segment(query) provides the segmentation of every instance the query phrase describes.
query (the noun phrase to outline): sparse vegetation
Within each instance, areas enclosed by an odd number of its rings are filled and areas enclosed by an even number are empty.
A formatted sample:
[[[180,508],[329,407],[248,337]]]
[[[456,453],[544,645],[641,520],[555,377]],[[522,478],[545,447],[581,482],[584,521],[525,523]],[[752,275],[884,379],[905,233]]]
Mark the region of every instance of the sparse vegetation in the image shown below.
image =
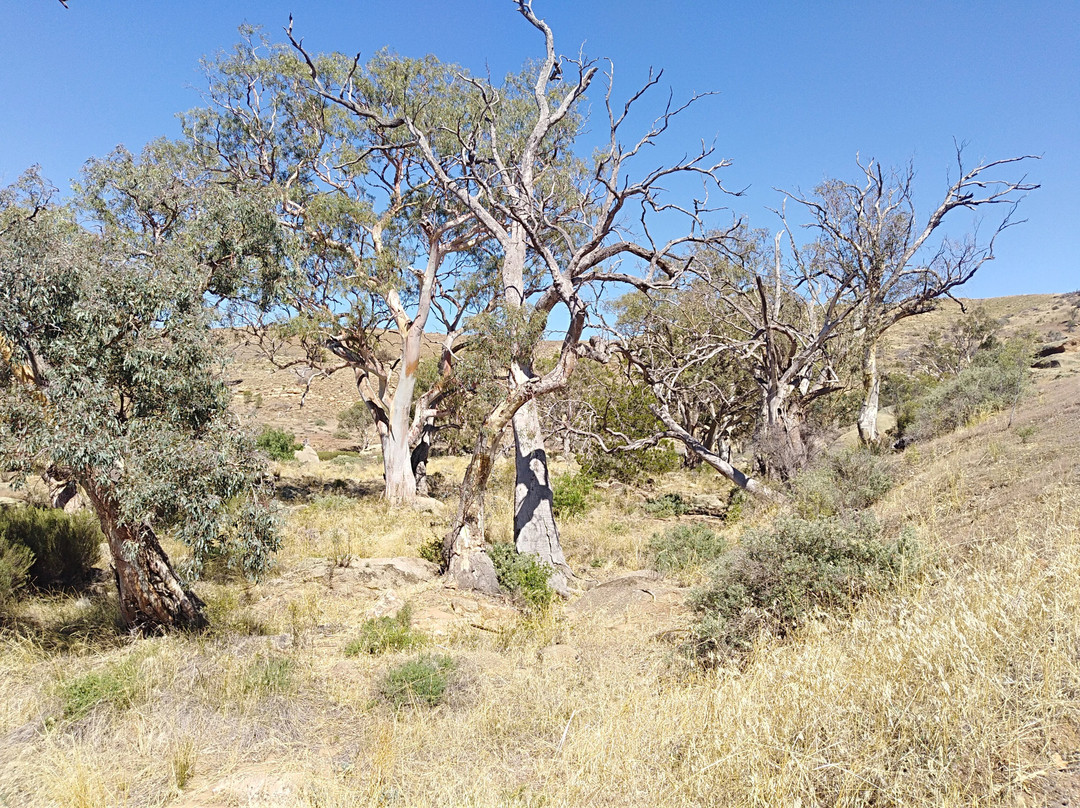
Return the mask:
[[[381,694],[394,708],[411,707],[434,707],[441,703],[445,698],[456,663],[450,656],[421,656],[391,668],[386,674],[380,689]]]
[[[376,655],[388,652],[411,650],[424,644],[425,638],[422,634],[414,630],[411,625],[412,609],[407,603],[395,616],[384,616],[368,619],[361,624],[359,636],[348,643],[345,648],[345,656],[356,656],[366,654]]]
[[[683,515],[689,511],[689,505],[679,493],[667,493],[658,497],[647,500],[643,507],[647,513],[657,518],[669,518]]]
[[[793,500],[796,512],[801,517],[807,519],[833,516],[870,507],[889,491],[893,484],[888,461],[880,455],[866,448],[844,450],[825,456],[812,468],[797,476],[792,482]]]
[[[16,599],[26,584],[29,570],[33,563],[33,555],[26,547],[12,543],[0,532],[0,620],[5,616],[10,606]]]
[[[77,720],[86,716],[99,705],[107,705],[117,709],[125,709],[133,703],[141,689],[139,666],[136,661],[130,658],[118,663],[62,682],[58,689],[63,711],[64,719]]]

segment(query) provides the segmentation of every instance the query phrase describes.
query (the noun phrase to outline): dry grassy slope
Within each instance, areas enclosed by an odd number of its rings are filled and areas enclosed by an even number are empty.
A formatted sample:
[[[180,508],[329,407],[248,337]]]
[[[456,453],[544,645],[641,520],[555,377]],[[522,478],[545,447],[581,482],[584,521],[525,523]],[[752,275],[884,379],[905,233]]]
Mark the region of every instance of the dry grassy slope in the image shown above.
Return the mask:
[[[1065,806],[1080,797],[1080,399],[1077,375],[1043,376],[1010,423],[1005,413],[899,456],[899,484],[878,507],[889,531],[911,526],[935,561],[934,572],[862,604],[848,622],[821,618],[786,642],[764,642],[745,669],[699,673],[679,662],[667,637],[687,620],[675,582],[637,577],[626,587],[598,587],[539,624],[520,621],[504,602],[444,590],[437,581],[395,585],[396,597],[414,602],[419,624],[433,636],[428,650],[456,658],[459,680],[442,708],[396,713],[378,699],[378,681],[409,654],[348,658],[342,648],[386,591],[314,557],[410,554],[445,527],[445,515],[394,511],[374,498],[329,500],[292,510],[280,572],[258,584],[199,584],[220,627],[213,636],[131,639],[108,631],[109,601],[61,597],[28,603],[15,630],[0,634],[0,803],[15,806],[178,806],[514,806]],[[569,559],[579,571],[609,582],[644,564],[648,535],[659,527],[626,492],[607,492],[593,512],[563,525]],[[82,719],[63,718],[61,686],[85,675],[124,669],[134,671],[130,703],[101,704]],[[351,479],[362,487],[377,476],[377,461],[321,464],[315,477]],[[508,523],[511,489],[509,464],[499,467],[489,506],[492,523]]]
[[[283,369],[274,368],[256,349],[238,346],[227,372],[234,392],[233,407],[242,418],[251,422],[288,429],[320,450],[346,448],[356,440],[335,435],[338,413],[358,400],[353,374],[348,369],[337,372],[328,379],[315,379],[301,409],[300,403],[305,387],[302,367]],[[1070,330],[1070,318],[1080,317],[1080,294],[1067,295],[1028,295],[963,301],[966,307],[982,306],[1001,323],[1005,334],[1034,333],[1041,341],[1055,334],[1080,335],[1080,330]],[[959,305],[946,299],[937,311],[901,322],[889,333],[885,343],[885,364],[920,344],[928,332],[935,329],[943,330],[961,314]],[[427,349],[434,353],[436,343],[432,339]],[[1080,355],[1074,351],[1069,361]]]

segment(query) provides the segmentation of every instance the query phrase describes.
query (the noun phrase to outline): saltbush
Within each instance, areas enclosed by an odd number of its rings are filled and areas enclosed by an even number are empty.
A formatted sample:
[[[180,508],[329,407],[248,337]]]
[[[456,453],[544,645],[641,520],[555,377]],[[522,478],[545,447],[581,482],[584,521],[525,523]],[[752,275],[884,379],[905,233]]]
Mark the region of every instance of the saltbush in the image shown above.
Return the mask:
[[[506,543],[499,543],[488,547],[488,553],[493,563],[500,586],[526,607],[529,611],[538,612],[545,611],[553,602],[555,594],[549,583],[553,570],[536,556],[531,554],[519,554],[513,545]]]
[[[1014,339],[978,352],[970,365],[953,378],[939,384],[902,412],[903,418],[898,420],[898,425],[904,437],[911,440],[924,440],[953,431],[979,416],[1001,410],[1014,405],[1026,388],[1030,380],[1031,344],[1028,340]]]
[[[268,454],[272,459],[283,461],[294,459],[294,452],[303,447],[296,441],[294,433],[279,428],[267,427],[258,436],[256,442],[257,447]]]
[[[807,519],[832,516],[869,507],[891,489],[893,481],[886,459],[864,448],[846,450],[826,456],[813,467],[798,475],[792,482],[793,504],[798,515]]]
[[[679,493],[668,493],[655,498],[647,500],[643,506],[645,511],[656,518],[669,518],[683,515],[689,511],[689,505]]]
[[[89,511],[70,514],[58,509],[33,507],[0,509],[0,540],[12,545],[24,547],[32,554],[33,560],[28,572],[30,581],[40,587],[55,587],[76,586],[85,582],[92,568],[99,558],[99,545],[105,540],[96,518]]]
[[[443,701],[450,683],[450,677],[457,663],[449,656],[422,656],[389,669],[380,688],[381,695],[396,708],[408,706],[423,706],[434,707]]]
[[[347,644],[344,651],[347,656],[357,656],[363,654],[379,654],[391,651],[409,650],[423,644],[425,639],[423,634],[412,629],[411,624],[411,609],[407,604],[401,608],[396,616],[385,616],[368,619],[361,625],[358,637]]]
[[[556,475],[553,479],[553,506],[554,514],[559,517],[572,517],[581,515],[587,512],[592,506],[595,480],[592,476],[583,472]]]
[[[693,649],[704,662],[713,664],[746,653],[760,632],[766,631],[783,637],[812,614],[825,610],[845,611],[863,594],[892,586],[902,574],[918,566],[918,558],[912,535],[905,531],[896,541],[882,541],[880,525],[868,510],[853,517],[833,517],[808,520],[788,517],[777,522],[772,529],[747,532],[738,545],[720,558],[711,582],[693,595],[691,603],[698,616],[693,628]]]
[[[678,525],[667,528],[662,534],[654,533],[649,543],[649,550],[657,570],[664,573],[680,572],[689,568],[700,567],[713,561],[726,551],[727,544],[724,538],[702,523],[686,525]]]

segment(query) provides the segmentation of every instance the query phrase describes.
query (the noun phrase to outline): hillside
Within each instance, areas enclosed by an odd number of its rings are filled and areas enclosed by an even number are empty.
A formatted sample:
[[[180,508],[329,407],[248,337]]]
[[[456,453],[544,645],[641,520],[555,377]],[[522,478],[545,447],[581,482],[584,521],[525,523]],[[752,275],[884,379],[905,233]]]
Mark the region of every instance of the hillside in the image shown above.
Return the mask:
[[[381,470],[375,456],[340,457],[313,468],[281,465],[286,541],[274,572],[256,584],[222,575],[196,584],[216,625],[207,635],[136,639],[117,632],[112,588],[31,598],[0,634],[0,804],[15,806],[173,806],[177,808],[401,806],[1067,806],[1080,799],[1080,367],[1075,349],[1056,368],[1038,371],[1035,388],[1016,407],[883,459],[893,484],[873,506],[886,536],[911,531],[922,561],[891,588],[874,589],[847,610],[814,612],[787,637],[762,635],[744,661],[702,669],[680,651],[694,618],[686,600],[709,576],[698,566],[658,575],[650,541],[676,527],[703,523],[737,547],[753,531],[769,531],[776,509],[749,506],[738,521],[662,513],[647,502],[663,492],[726,495],[729,486],[709,469],[666,475],[650,491],[615,485],[594,490],[587,512],[562,520],[563,544],[581,587],[569,601],[535,616],[507,597],[487,598],[447,589],[418,554],[446,529],[448,513],[393,510],[376,498]],[[238,395],[263,393],[262,406],[242,410],[247,418],[273,414],[285,427],[341,405],[345,392],[314,388],[301,414],[288,375],[263,376],[252,358],[237,361]],[[450,658],[453,672],[442,704],[394,707],[386,693],[387,674],[421,654]],[[1033,296],[984,302],[1011,327],[1066,331],[1071,298]],[[368,618],[395,613],[406,602],[424,648],[349,655]],[[487,512],[496,540],[509,538],[513,468],[497,466]],[[437,458],[432,469],[459,479],[464,458]]]

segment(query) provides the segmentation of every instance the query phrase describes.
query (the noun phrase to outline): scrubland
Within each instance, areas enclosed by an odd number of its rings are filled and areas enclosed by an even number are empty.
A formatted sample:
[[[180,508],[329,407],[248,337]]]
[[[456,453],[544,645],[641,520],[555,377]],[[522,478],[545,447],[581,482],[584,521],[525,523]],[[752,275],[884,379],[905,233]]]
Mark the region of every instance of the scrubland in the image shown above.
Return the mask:
[[[1080,790],[1080,402],[1075,376],[1044,379],[1013,413],[998,414],[889,458],[896,483],[874,507],[886,535],[912,528],[924,562],[890,589],[872,593],[842,612],[814,612],[785,637],[760,636],[747,657],[704,668],[682,650],[694,616],[684,604],[703,569],[594,589],[540,613],[445,588],[439,580],[366,581],[358,571],[366,558],[416,555],[445,529],[449,511],[392,510],[379,501],[376,457],[337,457],[309,470],[282,465],[286,543],[273,573],[256,583],[221,575],[196,584],[216,627],[208,634],[134,638],[118,632],[111,589],[29,598],[0,635],[0,801],[9,806],[559,806],[1058,805]],[[777,517],[776,508],[751,507],[734,523],[688,515],[657,518],[643,503],[663,492],[726,494],[727,486],[708,471],[672,473],[644,490],[621,486],[594,489],[587,512],[562,521],[564,546],[583,590],[650,566],[649,539],[673,524],[706,521],[730,543]],[[346,654],[365,621],[393,601],[409,603],[423,647]],[[386,674],[419,655],[447,660],[446,691],[438,704],[394,702],[386,696]],[[512,468],[499,467],[485,514],[495,539],[508,539]],[[464,459],[446,457],[432,463],[450,481],[460,476]]]

